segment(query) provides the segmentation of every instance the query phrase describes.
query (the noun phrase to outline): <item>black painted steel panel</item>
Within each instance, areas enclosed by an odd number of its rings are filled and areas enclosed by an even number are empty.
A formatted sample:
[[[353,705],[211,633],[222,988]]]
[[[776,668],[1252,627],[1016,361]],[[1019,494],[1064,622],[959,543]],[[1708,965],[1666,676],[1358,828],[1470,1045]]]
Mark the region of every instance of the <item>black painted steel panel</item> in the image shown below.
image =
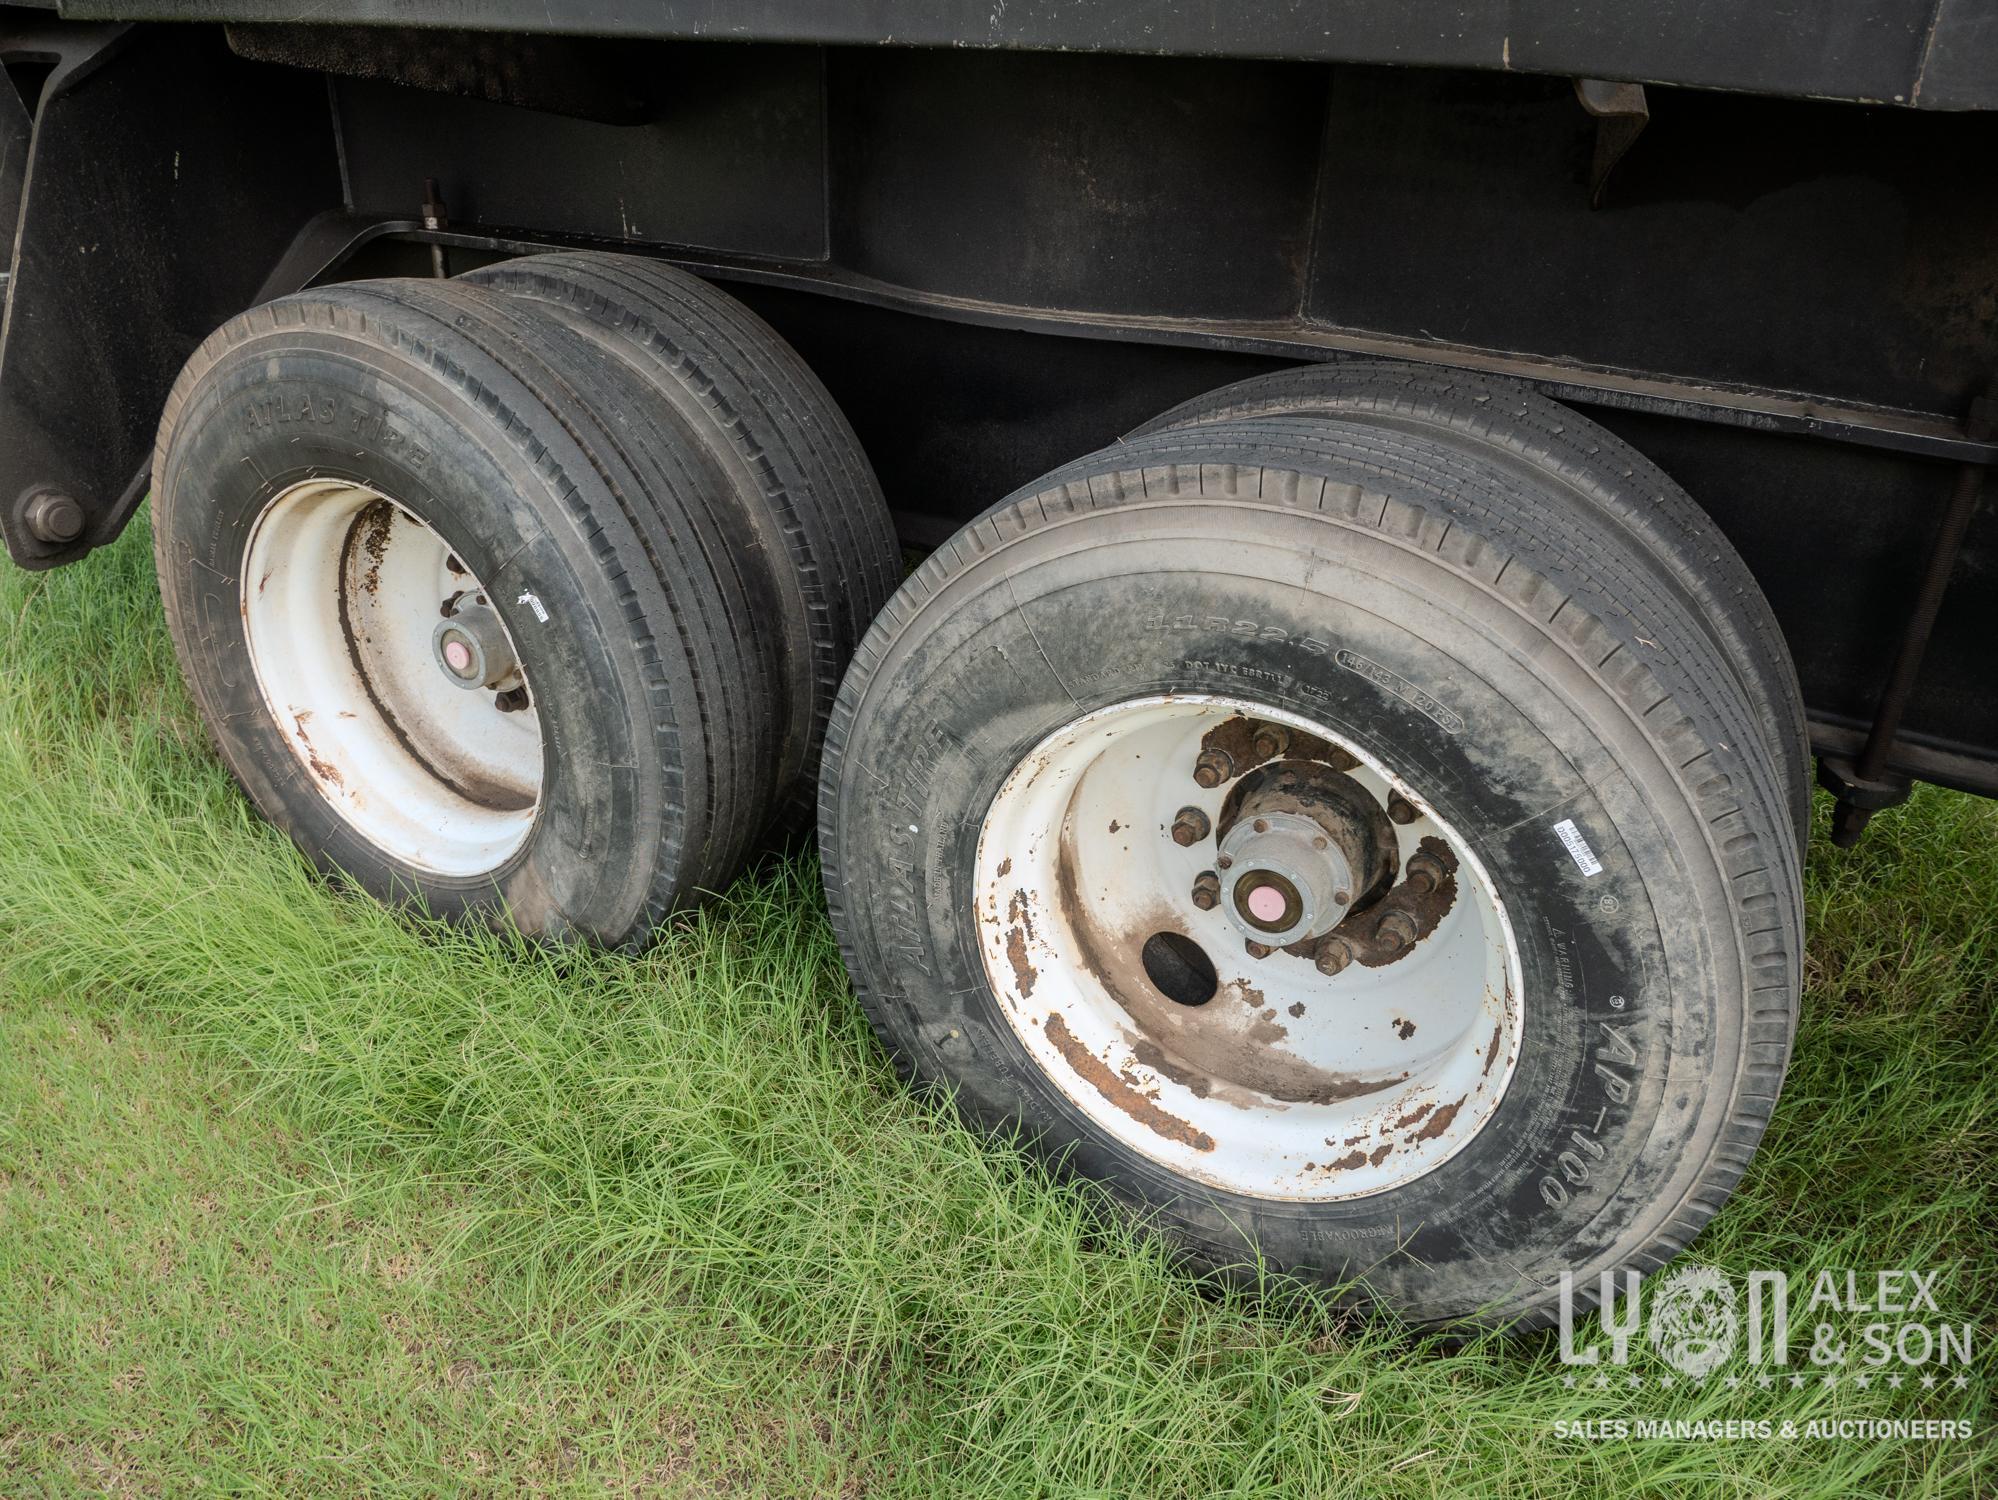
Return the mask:
[[[1819,0],[1814,3],[1755,3],[1751,0],[1315,0],[1234,0],[1229,5],[1170,0],[707,0],[354,0],[332,13],[316,0],[63,0],[62,13],[77,18],[355,23],[642,37],[1349,61],[1597,77],[1952,109],[1998,107],[1998,74],[1983,70],[1986,0]]]

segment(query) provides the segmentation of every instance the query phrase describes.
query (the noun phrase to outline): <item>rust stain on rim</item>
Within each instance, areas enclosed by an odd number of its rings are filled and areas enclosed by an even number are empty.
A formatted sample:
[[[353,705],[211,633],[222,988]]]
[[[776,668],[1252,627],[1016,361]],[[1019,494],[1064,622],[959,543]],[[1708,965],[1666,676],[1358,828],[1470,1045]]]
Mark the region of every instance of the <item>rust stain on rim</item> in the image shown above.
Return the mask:
[[[1366,968],[1380,968],[1404,959],[1433,932],[1457,901],[1459,859],[1446,842],[1433,835],[1426,835],[1420,840],[1417,853],[1411,856],[1404,879],[1363,911],[1352,912],[1334,931],[1346,937],[1357,961]],[[1395,945],[1383,940],[1379,930],[1383,920],[1392,914],[1407,920],[1411,934],[1405,941]],[[1412,878],[1418,870],[1423,878]]]
[[[1437,1109],[1423,1129],[1413,1137],[1413,1143],[1419,1143],[1439,1136],[1448,1129],[1465,1102],[1463,1097],[1454,1102]]]
[[[1133,1056],[1138,1063],[1165,1078],[1186,1088],[1198,1098],[1208,1098],[1213,1088],[1212,1080],[1196,1071],[1180,1067],[1159,1046],[1147,1039],[1139,1039],[1133,1046]]]
[[[1006,941],[1006,954],[1022,999],[1030,997],[1038,978],[1038,972],[1028,957],[1028,940],[1034,935],[1029,898],[1023,889],[1015,892],[1009,903],[1008,914],[1012,922]]]
[[[1014,925],[1007,934],[1006,954],[1022,999],[1030,997],[1037,981],[1038,974],[1028,957],[1025,934],[1020,926]]]
[[[358,518],[360,545],[369,558],[359,585],[362,590],[372,596],[378,592],[380,572],[389,543],[395,512],[394,507],[385,500],[376,500],[363,508]]]
[[[344,790],[344,780],[338,769],[321,758],[309,737],[304,722],[312,716],[310,710],[293,713],[296,735],[305,752],[305,757],[312,772],[322,780]]]
[[[1083,1045],[1058,1012],[1051,1012],[1043,1022],[1043,1030],[1074,1071],[1097,1090],[1106,1101],[1158,1135],[1202,1152],[1212,1152],[1216,1147],[1212,1137],[1159,1107],[1153,1100],[1140,1093]]]

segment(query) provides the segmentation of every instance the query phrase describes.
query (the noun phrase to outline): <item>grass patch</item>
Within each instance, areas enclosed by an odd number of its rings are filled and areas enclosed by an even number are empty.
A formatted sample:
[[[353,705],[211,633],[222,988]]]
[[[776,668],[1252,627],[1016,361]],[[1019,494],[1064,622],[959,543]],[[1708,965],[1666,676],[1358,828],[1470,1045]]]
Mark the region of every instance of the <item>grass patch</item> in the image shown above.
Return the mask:
[[[902,1495],[1975,1494],[1991,1485],[1982,1443],[1557,1441],[1552,1423],[1594,1417],[1953,1416],[1989,1424],[1982,1352],[1969,1390],[1569,1390],[1549,1339],[1451,1349],[1281,1287],[1262,1298],[1202,1291],[1077,1189],[896,1087],[849,995],[807,860],[768,868],[636,959],[532,952],[498,938],[413,923],[326,888],[247,807],[207,750],[164,641],[142,520],[122,543],[52,576],[0,571],[0,1491],[375,1491]],[[1998,1132],[1998,806],[1926,790],[1845,856],[1820,841],[1810,866],[1812,941],[1802,1034],[1776,1122],[1744,1186],[1689,1257],[1733,1271],[1945,1266],[1944,1312],[1987,1326],[1994,1305],[1992,1147]]]

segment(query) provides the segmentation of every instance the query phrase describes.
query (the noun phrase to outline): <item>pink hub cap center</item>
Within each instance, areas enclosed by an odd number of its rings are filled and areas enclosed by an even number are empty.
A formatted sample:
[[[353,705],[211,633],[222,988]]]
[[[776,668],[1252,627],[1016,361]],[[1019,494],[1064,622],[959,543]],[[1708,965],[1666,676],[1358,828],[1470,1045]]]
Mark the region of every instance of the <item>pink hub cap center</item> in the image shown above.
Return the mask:
[[[1286,904],[1283,895],[1274,887],[1265,885],[1253,889],[1247,896],[1247,909],[1258,922],[1273,923],[1280,921],[1285,914]]]
[[[463,641],[453,640],[446,643],[444,649],[444,656],[447,663],[454,672],[463,673],[469,669],[472,661],[472,656],[469,648]]]

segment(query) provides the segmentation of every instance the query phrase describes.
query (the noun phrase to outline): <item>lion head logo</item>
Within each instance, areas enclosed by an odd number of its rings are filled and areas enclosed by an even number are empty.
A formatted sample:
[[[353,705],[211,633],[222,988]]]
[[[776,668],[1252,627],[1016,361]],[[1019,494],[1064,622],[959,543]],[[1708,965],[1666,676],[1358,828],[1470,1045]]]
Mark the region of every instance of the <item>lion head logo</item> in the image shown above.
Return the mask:
[[[1711,1372],[1727,1359],[1734,1346],[1738,1322],[1735,1290],[1727,1278],[1714,1267],[1685,1267],[1672,1272],[1650,1298],[1649,1336],[1654,1349],[1669,1365],[1686,1375],[1697,1379]]]

